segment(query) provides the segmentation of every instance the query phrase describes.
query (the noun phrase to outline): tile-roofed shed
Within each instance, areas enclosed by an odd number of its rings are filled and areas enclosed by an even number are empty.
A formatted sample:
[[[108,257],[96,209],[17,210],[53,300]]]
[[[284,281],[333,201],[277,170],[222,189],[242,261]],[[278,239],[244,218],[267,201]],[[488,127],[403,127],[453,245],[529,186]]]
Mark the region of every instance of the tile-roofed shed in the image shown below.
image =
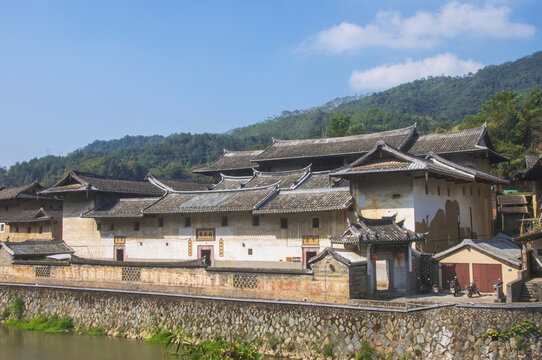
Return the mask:
[[[143,211],[144,214],[181,213],[223,212],[236,211],[251,211],[256,208],[277,190],[276,186],[268,186],[268,187],[244,189],[191,192],[183,192],[169,193],[152,205]]]
[[[5,242],[3,245],[8,253],[14,256],[30,257],[54,255],[61,254],[72,254],[74,251],[62,241],[31,240],[21,242]]]
[[[496,162],[509,160],[496,152],[487,133],[487,128],[485,124],[479,127],[471,129],[444,133],[420,136],[408,151],[410,153],[419,156],[424,156],[433,153],[441,155],[458,153],[477,152],[486,152],[490,158]]]
[[[165,190],[153,184],[147,180],[136,180],[122,179],[79,172],[71,171],[67,176],[52,187],[48,189],[41,191],[40,194],[62,194],[72,192],[92,192],[113,193],[129,195],[150,196],[160,196],[164,194]]]
[[[160,198],[118,198],[114,199],[110,199],[81,215],[84,218],[122,218],[120,217],[128,218],[143,217],[143,210],[156,202]]]
[[[291,190],[287,190],[281,191],[271,198],[254,212],[254,214],[279,213],[301,213],[319,211],[344,210],[349,208],[353,204],[353,199],[348,188],[329,188],[327,189]]]
[[[206,166],[201,168],[196,169],[192,172],[206,174],[222,172],[230,170],[245,170],[253,168],[255,165],[251,160],[260,154],[263,150],[247,151],[232,151],[224,149],[224,154],[217,159]]]
[[[485,254],[503,261],[516,267],[521,267],[521,247],[515,243],[507,235],[501,234],[497,234],[494,238],[481,240],[464,239],[460,244],[438,253],[433,256],[434,259],[438,260],[445,257],[466,247],[473,248]]]
[[[314,158],[333,156],[338,156],[363,154],[371,150],[379,140],[383,140],[387,143],[398,148],[403,148],[409,144],[415,136],[417,136],[415,125],[405,128],[375,133],[332,138],[309,139],[293,140],[274,140],[272,144],[260,154],[252,160],[256,162],[273,161],[285,159]]]

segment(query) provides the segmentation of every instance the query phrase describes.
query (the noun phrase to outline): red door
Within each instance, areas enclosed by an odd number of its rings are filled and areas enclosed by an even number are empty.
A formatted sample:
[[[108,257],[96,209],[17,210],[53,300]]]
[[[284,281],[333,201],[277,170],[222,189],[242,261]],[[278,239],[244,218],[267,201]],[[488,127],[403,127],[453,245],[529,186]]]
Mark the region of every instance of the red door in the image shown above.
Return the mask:
[[[444,289],[449,290],[449,284],[456,276],[458,281],[460,289],[464,289],[466,285],[468,285],[470,281],[469,264],[467,263],[441,263],[442,277],[442,286]]]
[[[475,280],[480,291],[483,292],[493,292],[494,290],[493,285],[497,283],[502,280],[502,264],[472,264],[473,270],[473,280]]]

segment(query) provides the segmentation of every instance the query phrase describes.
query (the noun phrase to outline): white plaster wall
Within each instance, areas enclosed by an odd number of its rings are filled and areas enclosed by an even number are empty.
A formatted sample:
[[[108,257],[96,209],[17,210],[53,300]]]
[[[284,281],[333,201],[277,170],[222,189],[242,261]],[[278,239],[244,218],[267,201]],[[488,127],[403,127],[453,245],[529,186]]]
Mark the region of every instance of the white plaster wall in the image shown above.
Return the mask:
[[[491,198],[490,185],[479,183],[456,183],[451,181],[439,180],[430,177],[427,181],[423,178],[414,179],[414,196],[415,218],[417,224],[416,231],[425,233],[429,228],[428,243],[423,250],[435,252],[444,250],[458,243],[460,239],[473,237],[472,232],[480,239],[486,239],[492,237],[491,204]],[[459,211],[459,230],[452,224],[457,224],[457,215],[455,209]],[[471,230],[470,209],[472,209],[472,228]],[[430,226],[438,215],[437,224]],[[424,193],[426,183],[428,187],[428,194]],[[446,217],[446,225],[442,221],[442,216]],[[440,186],[440,195],[437,193]],[[448,188],[451,193],[448,197]],[[434,247],[429,242],[433,242]]]
[[[355,202],[355,206],[359,214],[368,218],[380,218],[384,216],[389,216],[397,214],[397,221],[405,220],[404,226],[408,229],[415,231],[414,205],[413,194],[413,176],[404,174],[390,174],[374,175],[366,177],[357,177],[351,180],[351,189]]]
[[[190,214],[191,226],[185,227],[185,215],[163,215],[163,227],[158,227],[158,217],[130,219],[98,219],[101,225],[99,244],[102,248],[102,258],[112,259],[114,254],[114,236],[126,236],[126,260],[146,260],[175,259],[180,260],[197,259],[197,247],[201,245],[213,246],[215,261],[243,262],[258,261],[286,262],[289,257],[302,257],[302,237],[308,235],[319,235],[319,246],[310,246],[321,250],[331,246],[328,236],[340,234],[347,228],[347,211],[295,214],[260,214],[260,226],[252,226],[252,214],[248,212],[221,214]],[[197,228],[215,228],[216,241],[196,241],[195,234]],[[283,216],[288,219],[288,229],[280,229],[280,220]],[[320,228],[312,229],[312,220],[315,216],[320,219]],[[224,256],[220,257],[219,248],[220,238],[224,244]],[[228,216],[228,226],[221,226],[221,216]],[[134,231],[134,221],[140,221],[140,231]],[[192,253],[190,257],[188,249],[189,239],[192,239]],[[110,223],[114,223],[114,230],[110,231]],[[253,249],[250,256],[248,249]]]

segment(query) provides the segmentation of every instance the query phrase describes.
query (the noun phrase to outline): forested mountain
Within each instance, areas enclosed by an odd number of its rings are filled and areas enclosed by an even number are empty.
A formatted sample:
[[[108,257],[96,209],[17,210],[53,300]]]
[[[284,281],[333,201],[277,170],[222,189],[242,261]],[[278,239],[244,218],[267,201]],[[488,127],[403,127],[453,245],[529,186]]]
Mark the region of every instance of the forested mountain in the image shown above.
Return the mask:
[[[408,126],[417,121],[419,133],[447,130],[461,123],[465,117],[479,114],[483,104],[493,95],[503,90],[526,94],[535,89],[542,89],[542,51],[515,61],[496,66],[489,66],[472,75],[461,77],[437,77],[415,81],[372,95],[338,98],[321,106],[306,110],[284,111],[280,115],[250,126],[234,129],[224,134],[197,134],[181,133],[168,136],[126,136],[120,139],[105,141],[96,141],[65,156],[48,156],[13,165],[8,170],[0,169],[0,185],[13,186],[28,183],[36,179],[46,185],[52,185],[71,168],[94,173],[129,178],[141,178],[148,172],[161,176],[180,178],[190,178],[192,168],[213,160],[221,154],[224,148],[238,150],[263,148],[271,142],[271,137],[284,139],[293,138],[324,137],[331,118],[339,114],[348,115],[357,134],[361,131],[374,132]]]

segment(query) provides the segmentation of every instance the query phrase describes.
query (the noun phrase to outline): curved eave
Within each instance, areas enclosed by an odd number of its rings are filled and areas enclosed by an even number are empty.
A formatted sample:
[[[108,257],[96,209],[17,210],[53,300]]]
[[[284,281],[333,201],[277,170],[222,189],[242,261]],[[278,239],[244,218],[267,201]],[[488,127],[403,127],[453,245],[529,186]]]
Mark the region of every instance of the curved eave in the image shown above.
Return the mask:
[[[144,214],[181,214],[204,213],[214,213],[233,212],[237,212],[252,211],[254,208],[230,208],[218,209],[214,208],[210,209],[199,209],[191,208],[189,209],[175,210],[153,211],[144,211]]]
[[[281,209],[259,210],[254,210],[253,213],[256,214],[277,214],[300,213],[308,213],[317,212],[334,211],[347,210],[353,204],[353,200],[349,202],[349,203],[339,207],[333,207],[311,208],[299,208]]]

